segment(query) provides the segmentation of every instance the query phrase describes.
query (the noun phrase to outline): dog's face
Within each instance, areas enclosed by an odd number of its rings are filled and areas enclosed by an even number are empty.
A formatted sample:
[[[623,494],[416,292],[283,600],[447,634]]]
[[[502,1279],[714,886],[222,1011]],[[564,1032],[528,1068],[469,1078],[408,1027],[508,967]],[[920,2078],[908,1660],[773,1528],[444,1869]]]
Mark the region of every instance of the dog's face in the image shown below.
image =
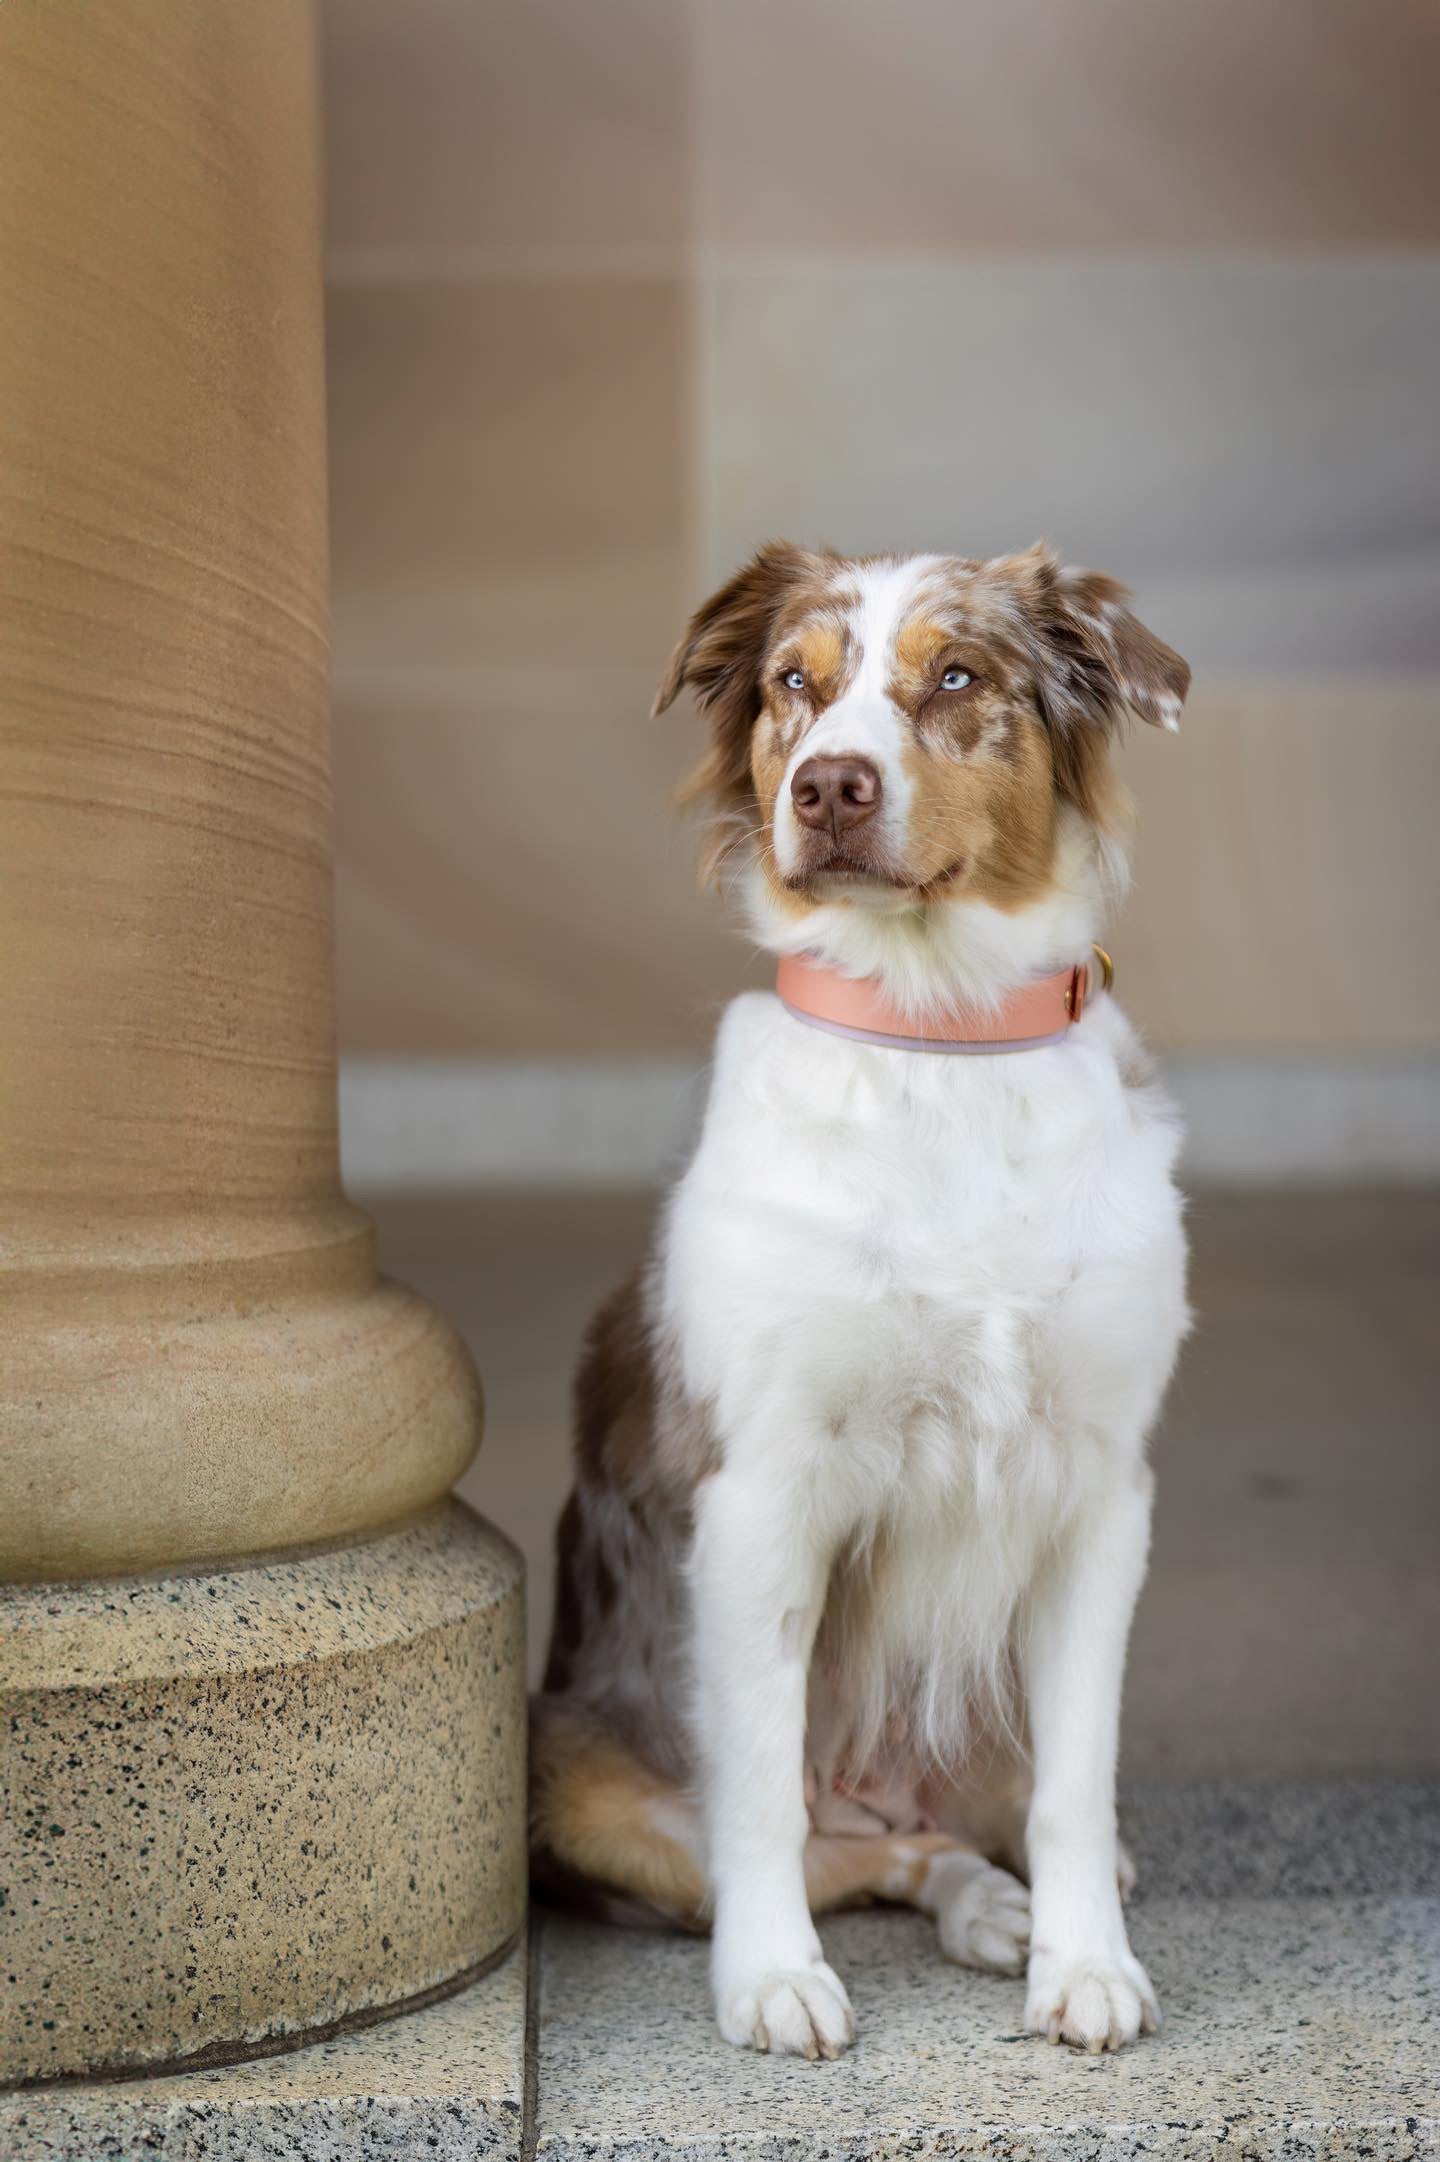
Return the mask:
[[[1109,737],[1126,707],[1159,726],[1176,727],[1189,680],[1187,665],[1130,614],[1123,589],[1107,576],[1063,569],[1045,547],[988,561],[951,557],[855,559],[776,543],[764,549],[698,612],[682,640],[656,702],[659,712],[688,684],[712,720],[712,748],[695,787],[713,800],[729,837],[752,842],[774,893],[792,907],[838,901],[915,906],[969,896],[1014,909],[1047,887],[1061,803],[1068,801],[1098,825],[1107,820]]]

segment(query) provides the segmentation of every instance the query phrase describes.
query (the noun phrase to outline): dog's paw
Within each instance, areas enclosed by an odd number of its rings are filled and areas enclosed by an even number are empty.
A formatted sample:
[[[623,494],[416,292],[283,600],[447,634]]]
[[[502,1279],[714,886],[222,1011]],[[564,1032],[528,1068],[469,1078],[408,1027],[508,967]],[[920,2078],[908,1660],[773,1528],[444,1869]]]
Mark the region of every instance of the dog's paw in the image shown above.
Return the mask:
[[[817,1962],[809,1966],[771,1970],[752,1982],[720,1992],[716,2002],[720,2032],[727,2042],[765,2052],[797,2055],[812,2060],[838,2058],[856,2037],[855,2019],[844,1987],[828,1964]]]
[[[1126,1947],[1105,1956],[1066,1960],[1038,1951],[1031,1956],[1025,2018],[1027,2029],[1095,2054],[1118,2049],[1144,2033],[1158,2032],[1161,2021],[1155,1994],[1144,1969]]]
[[[1011,1975],[1022,1972],[1030,1933],[1030,1904],[1028,1891],[1014,1876],[968,1853],[940,1855],[930,1866],[926,1883],[927,1903],[935,1913],[942,1952],[947,1959],[964,1966]]]

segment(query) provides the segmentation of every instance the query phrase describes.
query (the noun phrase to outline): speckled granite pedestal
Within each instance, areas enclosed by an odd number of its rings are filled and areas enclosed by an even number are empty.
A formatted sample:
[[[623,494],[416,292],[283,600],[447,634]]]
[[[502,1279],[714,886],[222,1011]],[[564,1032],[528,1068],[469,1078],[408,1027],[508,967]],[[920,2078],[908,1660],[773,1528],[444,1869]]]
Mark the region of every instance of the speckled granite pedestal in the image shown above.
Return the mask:
[[[927,1925],[908,1913],[853,1914],[825,1926],[826,1946],[849,1982],[862,2028],[858,2047],[835,2066],[756,2058],[721,2045],[709,2019],[703,1944],[549,1917],[539,1922],[526,2094],[520,1958],[451,2002],[325,2046],[227,2072],[0,2099],[0,2153],[7,2162],[250,2162],[447,2162],[530,2153],[547,2162],[905,2162],[974,2157],[1033,2162],[1430,2162],[1440,2154],[1440,1787],[1415,1782],[1311,1788],[1153,1790],[1130,1795],[1125,1826],[1143,1873],[1132,1928],[1166,2006],[1165,2032],[1117,2058],[1084,2059],[1020,2033],[1021,1984],[943,1967]]]
[[[0,2156],[6,2162],[225,2162],[474,2162],[478,2157],[518,2158],[521,2144],[524,2079],[526,1954],[522,1942],[492,1974],[462,1993],[416,2013],[300,2050],[244,2065],[100,2086],[76,2086],[0,2097]]]
[[[229,1568],[65,1587],[0,1587],[5,1727],[0,1743],[0,2020],[14,2076],[32,2081],[93,2064],[115,2069],[246,2050],[432,1990],[496,1954],[518,1930],[525,1909],[523,1566],[507,1540],[453,1500],[376,1540]]]

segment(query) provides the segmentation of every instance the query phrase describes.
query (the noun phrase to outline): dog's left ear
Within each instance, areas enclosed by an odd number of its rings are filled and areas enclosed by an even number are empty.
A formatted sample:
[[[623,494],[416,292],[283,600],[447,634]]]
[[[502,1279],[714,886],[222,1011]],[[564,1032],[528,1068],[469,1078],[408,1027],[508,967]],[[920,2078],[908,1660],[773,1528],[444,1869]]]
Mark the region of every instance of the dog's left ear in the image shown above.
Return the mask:
[[[690,688],[711,723],[711,743],[707,757],[685,792],[688,797],[712,795],[722,803],[741,801],[750,791],[750,737],[761,703],[759,671],[780,608],[798,580],[817,566],[817,557],[790,542],[778,541],[766,544],[696,612],[675,649],[653,705],[652,715],[663,714],[683,689]]]
[[[1042,543],[1008,562],[1008,569],[1022,588],[1038,641],[1038,684],[1043,710],[1057,736],[1074,726],[1114,723],[1126,708],[1147,723],[1175,732],[1190,684],[1190,666],[1131,613],[1127,588],[1108,575],[1062,566],[1051,547]]]

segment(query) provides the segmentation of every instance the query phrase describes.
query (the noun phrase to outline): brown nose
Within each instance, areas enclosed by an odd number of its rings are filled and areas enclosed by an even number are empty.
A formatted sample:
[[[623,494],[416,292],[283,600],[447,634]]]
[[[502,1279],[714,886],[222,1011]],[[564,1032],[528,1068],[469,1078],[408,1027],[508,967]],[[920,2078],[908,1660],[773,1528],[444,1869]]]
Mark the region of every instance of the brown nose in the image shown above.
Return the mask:
[[[864,822],[878,810],[883,793],[880,772],[870,760],[856,756],[815,756],[804,761],[792,777],[791,792],[796,817],[808,828],[839,833]]]

